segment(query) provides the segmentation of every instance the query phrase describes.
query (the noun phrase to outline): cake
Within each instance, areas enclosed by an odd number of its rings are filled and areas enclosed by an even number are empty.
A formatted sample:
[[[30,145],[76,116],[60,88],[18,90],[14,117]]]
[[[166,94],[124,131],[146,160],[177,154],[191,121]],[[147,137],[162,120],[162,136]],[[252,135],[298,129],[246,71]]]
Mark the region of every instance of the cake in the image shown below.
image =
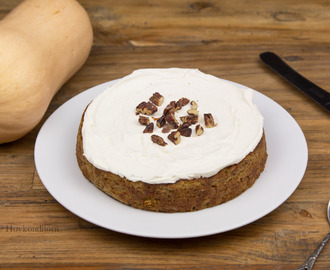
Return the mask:
[[[119,80],[96,97],[86,108],[82,116],[77,136],[76,153],[78,164],[84,176],[98,188],[118,201],[139,209],[161,212],[189,212],[215,206],[233,199],[241,194],[254,184],[264,169],[267,157],[265,134],[263,128],[263,118],[253,101],[254,91],[204,73],[196,69],[169,68],[171,69],[140,69]]]

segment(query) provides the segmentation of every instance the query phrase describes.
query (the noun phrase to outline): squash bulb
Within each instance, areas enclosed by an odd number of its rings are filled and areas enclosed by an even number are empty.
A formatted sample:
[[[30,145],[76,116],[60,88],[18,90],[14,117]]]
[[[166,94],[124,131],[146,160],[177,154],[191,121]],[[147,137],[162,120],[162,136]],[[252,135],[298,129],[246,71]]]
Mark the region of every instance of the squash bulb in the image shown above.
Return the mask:
[[[0,21],[0,125],[0,143],[10,142],[19,139],[29,132],[39,123],[46,111],[51,100],[61,87],[85,62],[89,54],[93,40],[93,33],[90,20],[86,12],[76,0],[25,0]]]

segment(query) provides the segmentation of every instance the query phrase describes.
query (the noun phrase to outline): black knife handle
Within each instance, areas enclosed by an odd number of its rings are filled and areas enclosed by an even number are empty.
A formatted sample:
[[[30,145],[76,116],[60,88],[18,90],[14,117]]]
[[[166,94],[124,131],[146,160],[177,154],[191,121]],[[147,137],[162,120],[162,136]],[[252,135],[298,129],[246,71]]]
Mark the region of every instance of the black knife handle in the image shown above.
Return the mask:
[[[280,75],[290,83],[297,88],[307,95],[319,104],[329,112],[330,112],[330,93],[319,87],[301,75],[284,62],[279,56],[272,52],[265,52],[260,55],[261,60],[269,67]]]

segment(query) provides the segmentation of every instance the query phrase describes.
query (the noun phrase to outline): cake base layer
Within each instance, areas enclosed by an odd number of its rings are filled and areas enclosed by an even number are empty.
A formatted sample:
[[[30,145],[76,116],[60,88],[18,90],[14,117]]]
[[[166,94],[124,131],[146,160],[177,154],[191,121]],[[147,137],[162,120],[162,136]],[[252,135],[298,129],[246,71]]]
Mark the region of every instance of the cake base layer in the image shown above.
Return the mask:
[[[199,210],[210,207],[215,206],[228,201],[236,197],[252,186],[261,173],[264,169],[267,157],[265,135],[263,134],[262,138],[256,148],[239,163],[225,168],[220,171],[211,177],[194,179],[183,179],[171,184],[150,184],[140,181],[134,182],[109,172],[101,170],[97,168],[87,160],[83,154],[83,140],[81,132],[83,123],[83,116],[82,118],[77,136],[76,153],[77,161],[82,172],[85,177],[98,188],[115,199],[123,203],[139,209],[160,212],[187,212]]]

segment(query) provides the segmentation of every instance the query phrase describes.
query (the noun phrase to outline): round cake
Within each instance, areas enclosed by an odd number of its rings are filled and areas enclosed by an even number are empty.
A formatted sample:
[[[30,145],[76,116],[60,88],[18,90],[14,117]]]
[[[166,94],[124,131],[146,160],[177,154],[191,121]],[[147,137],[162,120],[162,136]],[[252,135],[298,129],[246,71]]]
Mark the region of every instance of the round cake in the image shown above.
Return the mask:
[[[201,72],[195,69],[169,68],[171,69],[140,69],[121,79],[101,93],[88,105],[83,113],[77,136],[76,154],[79,166],[84,176],[98,188],[118,201],[139,209],[161,212],[181,212],[194,211],[218,205],[236,197],[252,186],[264,169],[267,157],[265,136],[263,130],[263,118],[253,101],[254,91]]]

